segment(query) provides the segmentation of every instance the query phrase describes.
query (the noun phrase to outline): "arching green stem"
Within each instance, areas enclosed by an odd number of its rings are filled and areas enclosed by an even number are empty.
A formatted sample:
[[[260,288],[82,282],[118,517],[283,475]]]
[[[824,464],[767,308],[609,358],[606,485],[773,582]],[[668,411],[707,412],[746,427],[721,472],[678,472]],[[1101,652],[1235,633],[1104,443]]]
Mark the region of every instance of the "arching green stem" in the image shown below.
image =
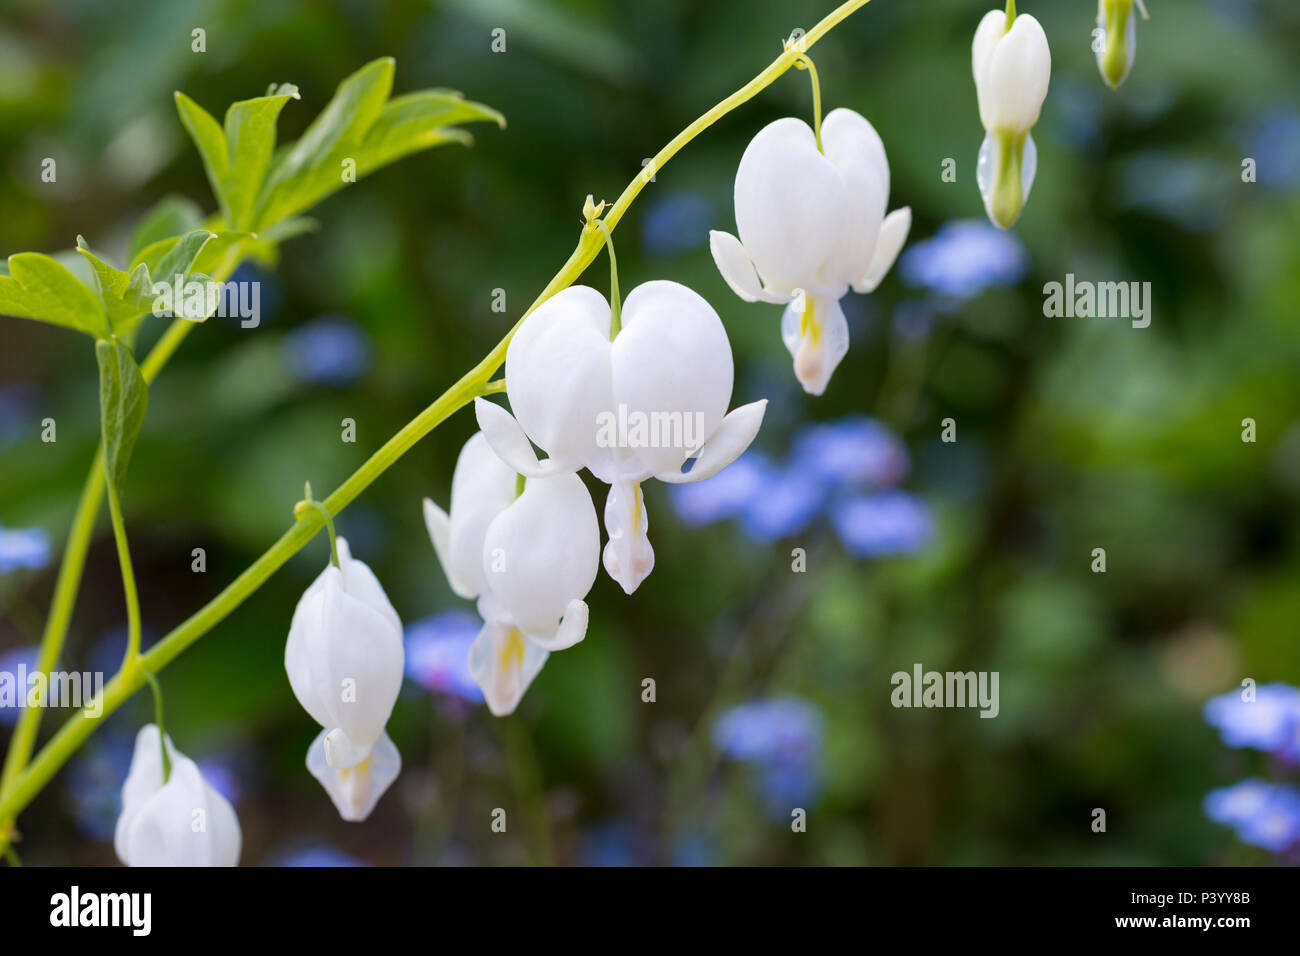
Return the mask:
[[[819,75],[811,58],[804,54],[799,57],[795,64],[797,69],[809,71],[813,98],[814,120],[814,131],[818,151],[822,151],[821,129],[822,109]]]
[[[161,687],[157,678],[146,670],[143,675],[150,685],[154,700],[155,710],[155,722],[159,730],[162,756],[163,782],[166,783],[170,778],[172,766],[167,744],[167,737],[165,728],[163,698]]]
[[[603,233],[610,264],[610,291],[611,317],[609,337],[611,342],[621,330],[621,298],[619,288],[616,257],[610,228],[603,219],[594,219],[595,223]]]

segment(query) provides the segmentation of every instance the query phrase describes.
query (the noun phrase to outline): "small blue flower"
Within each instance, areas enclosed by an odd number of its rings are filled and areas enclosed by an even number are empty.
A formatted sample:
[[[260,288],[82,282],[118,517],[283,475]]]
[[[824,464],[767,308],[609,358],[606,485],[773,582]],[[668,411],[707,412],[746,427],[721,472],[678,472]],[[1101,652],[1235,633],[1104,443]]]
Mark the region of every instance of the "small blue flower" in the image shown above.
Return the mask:
[[[1011,233],[1002,231],[983,221],[963,220],[946,223],[934,237],[914,243],[903,253],[899,263],[902,277],[908,284],[925,288],[940,294],[965,299],[974,298],[993,285],[1016,285],[1028,271],[1028,258],[1023,244]]]
[[[26,704],[28,685],[24,677],[20,684],[20,675],[35,673],[37,667],[39,651],[36,645],[16,648],[0,656],[0,681],[6,686],[0,696],[0,726],[11,726],[15,724],[22,709]]]
[[[1283,683],[1277,682],[1256,687],[1254,701],[1242,700],[1242,690],[1232,690],[1207,701],[1203,710],[1205,721],[1220,731],[1224,743],[1230,747],[1251,748],[1269,752],[1286,752],[1295,747],[1299,750],[1297,739],[1300,734],[1300,690]]]
[[[65,796],[78,829],[88,838],[101,842],[112,842],[121,806],[120,791],[129,771],[134,746],[133,739],[116,731],[112,731],[89,747],[85,748],[69,766],[66,782]]]
[[[1256,160],[1256,174],[1259,182],[1277,188],[1293,188],[1300,185],[1300,114],[1282,109],[1278,109],[1264,116],[1255,124],[1248,137],[1247,155]]]
[[[742,530],[753,539],[767,542],[779,540],[799,533],[805,529],[824,507],[825,493],[822,483],[802,469],[787,467],[769,473],[758,494],[748,502],[740,517]]]
[[[881,488],[893,486],[905,478],[910,467],[910,461],[906,447],[895,434],[879,422],[866,416],[849,416],[833,422],[815,424],[804,428],[795,440],[791,459],[812,476],[836,490],[857,490],[864,487]]]
[[[719,717],[713,728],[713,740],[719,751],[730,758],[750,764],[757,772],[760,792],[769,814],[775,819],[784,819],[794,807],[807,808],[817,800],[821,787],[820,759],[823,740],[822,718],[818,710],[808,702],[795,698],[786,697],[755,700],[731,709]]]
[[[1294,848],[1300,841],[1300,790],[1285,784],[1272,783],[1256,779],[1247,779],[1229,787],[1211,791],[1204,800],[1204,811],[1211,820],[1232,827],[1243,842],[1278,853]]]
[[[291,375],[303,383],[337,386],[347,385],[364,375],[370,366],[371,352],[369,339],[360,326],[350,320],[340,316],[327,316],[307,323],[287,335],[283,344],[284,361]]]
[[[642,237],[647,250],[651,255],[666,256],[686,252],[703,246],[708,242],[709,230],[715,218],[709,201],[700,194],[684,193],[669,196],[653,203],[643,215]]]
[[[780,762],[803,761],[819,753],[822,740],[822,720],[817,708],[802,699],[790,697],[777,697],[756,700],[734,707],[720,715],[713,727],[713,740],[719,751],[733,759],[760,764],[775,764]]]
[[[365,862],[328,846],[313,846],[295,850],[283,851],[272,858],[266,865],[280,867],[342,868],[367,866]]]
[[[469,672],[468,652],[483,623],[472,613],[462,610],[452,610],[417,621],[407,626],[405,636],[405,674],[425,689],[449,695],[474,704],[483,702],[483,693]]]
[[[35,408],[38,391],[34,384],[26,382],[19,382],[0,387],[0,449],[18,440],[20,436],[35,428],[36,422]]]
[[[879,494],[850,498],[835,505],[831,513],[832,523],[845,548],[856,557],[878,557],[916,553],[930,541],[934,530],[930,510],[922,500],[906,492],[892,491]]]
[[[760,452],[748,451],[718,473],[702,481],[669,485],[670,500],[676,513],[683,523],[691,527],[699,527],[737,516],[745,510],[762,492],[772,471],[772,465]]]
[[[0,575],[19,569],[38,569],[47,565],[51,559],[51,550],[49,538],[45,531],[39,528],[19,529],[6,529],[0,526]]]

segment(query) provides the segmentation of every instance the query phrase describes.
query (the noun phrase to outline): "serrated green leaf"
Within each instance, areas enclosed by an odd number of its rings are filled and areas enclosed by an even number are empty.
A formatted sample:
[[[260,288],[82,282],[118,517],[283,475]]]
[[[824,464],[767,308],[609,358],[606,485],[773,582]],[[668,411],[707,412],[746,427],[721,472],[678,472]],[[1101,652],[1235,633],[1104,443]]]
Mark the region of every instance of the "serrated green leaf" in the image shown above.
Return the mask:
[[[102,441],[107,473],[120,497],[123,489],[129,460],[142,426],[148,404],[148,390],[143,376],[129,348],[118,338],[96,342],[96,355],[99,368]]]
[[[226,135],[222,128],[210,114],[183,93],[176,92],[175,96],[178,112],[183,124],[200,152],[213,192],[221,207],[223,216],[228,223],[232,220],[224,195],[223,186],[228,174],[228,149]]]
[[[203,222],[202,213],[198,206],[186,197],[168,196],[159,201],[143,218],[132,234],[128,248],[127,258],[134,266],[140,252],[153,243],[194,230]]]
[[[277,118],[285,103],[291,98],[298,98],[297,88],[286,84],[275,94],[234,103],[227,111],[224,130],[227,146],[227,174],[221,183],[230,223],[235,229],[243,230],[251,228],[254,206],[274,154]]]
[[[47,322],[87,333],[98,338],[106,337],[110,332],[104,307],[95,292],[79,280],[71,271],[51,257],[37,253],[20,253],[9,257],[7,274],[0,277],[0,314]]]

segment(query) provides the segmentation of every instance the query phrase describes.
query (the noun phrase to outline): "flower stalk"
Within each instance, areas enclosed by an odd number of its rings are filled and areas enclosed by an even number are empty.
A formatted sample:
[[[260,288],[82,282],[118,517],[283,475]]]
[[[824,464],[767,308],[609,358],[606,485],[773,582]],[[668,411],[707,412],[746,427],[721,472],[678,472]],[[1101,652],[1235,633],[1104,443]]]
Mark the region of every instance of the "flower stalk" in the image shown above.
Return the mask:
[[[475,398],[501,390],[491,378],[504,362],[509,343],[522,322],[547,299],[574,283],[593,260],[651,177],[641,173],[632,179],[596,226],[589,219],[568,259],[511,329],[482,360],[402,428],[323,501],[300,518],[275,543],[214,598],[113,677],[83,711],[70,717],[28,765],[27,759],[36,735],[36,718],[21,723],[6,760],[4,781],[0,786],[0,852],[7,850],[11,824],[93,732],[150,678],[235,610],[334,517],[428,433]],[[652,174],[662,169],[682,148],[724,116],[760,93],[793,67],[817,41],[870,0],[846,0],[806,33],[799,48],[787,48],[756,76],[688,125],[654,155],[647,166]],[[40,652],[40,663],[51,669],[61,650],[103,488],[103,465],[97,461],[86,484],[60,571],[50,620]],[[194,326],[176,319],[140,366],[146,382],[151,382]],[[39,708],[25,709],[25,719]]]

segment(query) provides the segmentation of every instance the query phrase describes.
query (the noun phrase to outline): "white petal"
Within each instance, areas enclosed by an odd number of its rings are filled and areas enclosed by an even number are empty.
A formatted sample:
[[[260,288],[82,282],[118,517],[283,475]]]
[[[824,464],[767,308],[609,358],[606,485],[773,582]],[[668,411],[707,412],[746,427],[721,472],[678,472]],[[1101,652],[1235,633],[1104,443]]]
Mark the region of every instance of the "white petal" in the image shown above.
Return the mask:
[[[804,121],[789,117],[777,120],[762,129],[749,144],[739,164],[735,184],[735,209],[739,239],[769,291],[779,294],[791,294],[798,288],[813,288],[820,280],[841,238],[846,200],[844,180],[817,147],[813,131]]]
[[[321,732],[310,746],[306,762],[308,770],[323,786],[344,821],[360,822],[368,817],[382,796],[400,773],[401,765],[400,753],[386,731],[378,738],[368,759],[354,768],[337,770],[330,766],[326,757],[326,732]]]
[[[910,207],[904,207],[891,212],[885,217],[870,266],[866,274],[853,284],[853,291],[864,294],[874,291],[892,267],[905,242],[909,232],[912,220]]]
[[[315,656],[313,636],[322,630],[326,603],[324,582],[332,576],[338,576],[340,572],[330,565],[304,594],[295,609],[285,650],[285,668],[294,695],[313,720],[323,726],[333,726],[333,718],[330,709],[320,693],[318,675],[323,672],[323,667]]]
[[[494,620],[486,620],[468,653],[469,671],[482,690],[490,712],[496,717],[513,713],[525,692],[544,664],[550,654],[527,639],[517,627]]]
[[[1004,10],[994,9],[985,14],[977,28],[972,47],[972,71],[976,89],[980,115],[983,126],[987,129],[991,126],[988,118],[989,110],[985,88],[985,79],[994,49],[1005,33],[1006,14]]]
[[[981,113],[987,129],[1019,134],[1028,130],[1036,123],[1049,86],[1051,58],[1046,36],[1040,24],[1032,15],[1022,14],[1016,18],[1010,31],[997,42],[988,61],[983,81],[982,98],[988,109]]]
[[[494,599],[507,610],[513,622],[528,635],[554,634],[571,601],[585,597],[595,580],[599,564],[599,527],[595,510],[585,485],[574,473],[528,480],[522,495],[493,521],[486,532],[482,558],[484,574]]]
[[[597,467],[610,456],[596,445],[594,422],[599,411],[610,407],[610,307],[602,295],[589,287],[575,285],[551,297],[523,322],[507,350],[506,363],[507,392],[512,410],[524,432],[564,469],[573,470],[580,466]]]
[[[169,780],[151,795],[125,825],[120,825],[115,841],[119,857],[128,866],[237,866],[243,836],[233,809],[219,793],[206,784],[194,763],[181,755],[176,755]]]
[[[724,231],[710,230],[710,248],[716,264],[724,280],[739,297],[748,302],[762,301],[776,303],[787,303],[791,296],[768,292],[763,286],[754,266],[739,239]]]
[[[336,769],[354,765],[367,755],[389,719],[402,683],[404,663],[403,633],[384,616],[327,579],[321,633],[308,636],[307,646],[317,695],[330,713],[331,720],[322,725],[332,732],[338,730],[346,739],[331,735],[336,745],[326,751]]]
[[[456,575],[451,562],[451,553],[450,542],[451,526],[449,516],[430,499],[423,500],[423,511],[425,522],[439,562],[442,567],[452,591],[462,598],[473,599],[477,596],[473,589],[460,580]]]
[[[730,400],[734,373],[731,347],[720,318],[707,301],[686,286],[670,281],[651,281],[637,287],[628,295],[623,310],[623,329],[612,346],[613,402],[608,414],[617,417],[625,414],[630,424],[621,449],[629,461],[620,469],[623,476],[647,474],[676,468],[703,445],[722,420]],[[615,475],[598,475],[606,482]]]
[[[116,825],[115,838],[115,850],[120,860],[126,861],[126,834],[133,819],[148,801],[163,785],[162,755],[159,728],[153,723],[143,726],[137,734],[128,774],[121,791],[122,808]],[[178,755],[172,747],[171,753],[174,758]]]
[[[476,419],[482,434],[494,453],[513,473],[531,477],[544,477],[576,469],[563,466],[553,458],[543,462],[539,460],[528,437],[516,419],[503,408],[482,398],[476,398],[474,403]]]
[[[654,553],[648,538],[648,517],[640,484],[636,482],[615,481],[611,486],[606,504],[604,517],[608,540],[603,553],[603,564],[610,577],[617,581],[627,594],[632,594],[654,567]]]
[[[580,642],[584,639],[588,624],[589,608],[583,600],[574,599],[568,606],[557,630],[551,633],[525,634],[531,643],[548,652],[564,650]]]
[[[805,301],[810,308],[809,314],[800,313],[794,308],[799,302],[788,306],[782,317],[782,337],[794,360],[795,374],[806,392],[813,395],[822,395],[832,374],[848,350],[848,331],[847,322],[837,300],[824,297],[809,297]]]
[[[366,563],[352,557],[346,538],[338,536],[336,542],[345,589],[348,593],[387,618],[396,630],[400,632],[402,628],[402,623],[376,576]]]
[[[890,186],[890,174],[884,146],[878,133],[867,119],[852,109],[839,108],[830,112],[823,121],[821,132],[823,149],[827,159],[839,173],[845,183],[842,230],[826,275],[846,286],[866,273],[870,266],[886,211]]]
[[[457,593],[466,597],[481,595],[488,589],[482,570],[483,540],[488,524],[516,498],[516,472],[501,460],[482,433],[475,433],[465,444],[459,454],[453,475],[449,514],[450,528],[447,541],[448,554],[440,557],[449,582]]]
[[[734,461],[752,442],[762,423],[768,401],[764,399],[737,408],[727,415],[698,455],[690,472],[673,471],[657,473],[654,477],[669,483],[686,483],[699,481],[712,476]]]

